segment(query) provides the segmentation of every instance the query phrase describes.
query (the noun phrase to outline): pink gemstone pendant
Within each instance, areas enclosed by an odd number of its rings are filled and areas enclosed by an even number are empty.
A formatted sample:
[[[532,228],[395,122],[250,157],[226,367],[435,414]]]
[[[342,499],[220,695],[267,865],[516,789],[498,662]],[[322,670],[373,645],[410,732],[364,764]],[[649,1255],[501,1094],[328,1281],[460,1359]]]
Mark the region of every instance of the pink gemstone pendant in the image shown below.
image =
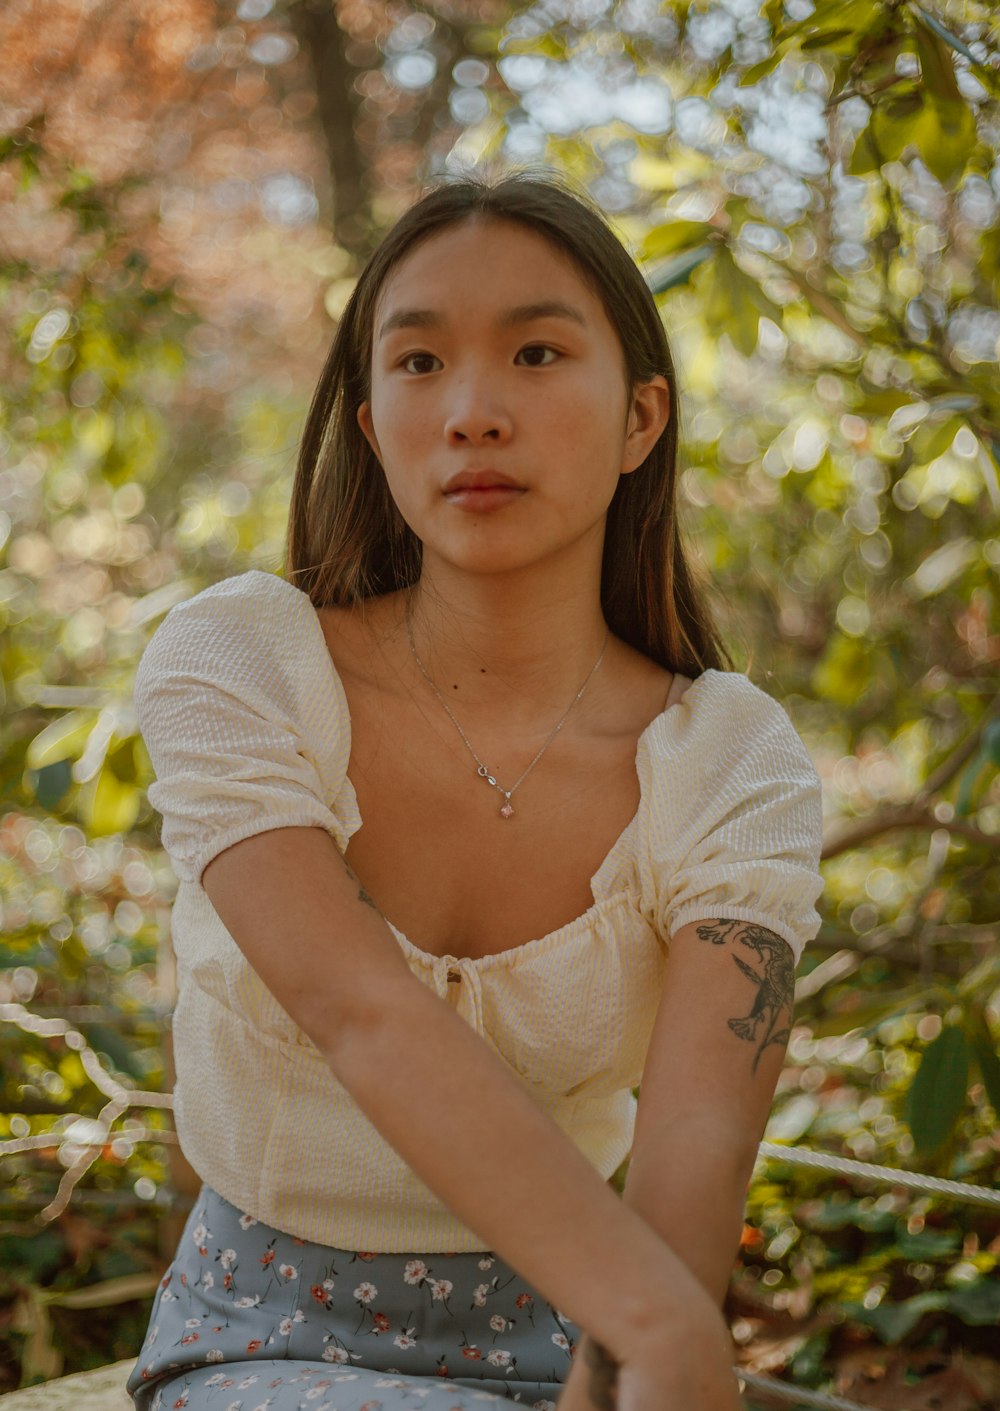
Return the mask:
[[[508,799],[500,809],[500,815],[504,818],[509,818],[513,816],[514,810]]]

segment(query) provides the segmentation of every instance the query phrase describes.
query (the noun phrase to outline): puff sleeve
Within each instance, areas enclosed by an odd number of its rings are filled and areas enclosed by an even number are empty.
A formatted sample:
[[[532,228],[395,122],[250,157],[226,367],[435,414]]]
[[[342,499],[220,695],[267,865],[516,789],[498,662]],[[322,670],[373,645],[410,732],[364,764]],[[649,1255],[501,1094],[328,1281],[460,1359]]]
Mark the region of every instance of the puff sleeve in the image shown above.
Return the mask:
[[[252,570],[211,586],[170,610],[142,653],[135,676],[133,698],[139,727],[157,778],[148,788],[149,803],[162,815],[161,839],[179,881],[199,883],[206,865],[229,846],[262,831],[296,825],[324,827],[343,850],[358,822],[353,790],[346,778],[350,739],[346,700],[326,649],[321,629],[306,594],[274,575]]]
[[[646,864],[652,921],[660,937],[671,937],[688,922],[716,917],[756,922],[788,940],[797,964],[807,943],[815,937],[822,921],[815,905],[825,885],[819,868],[822,839],[822,798],[820,781],[810,756],[783,706],[739,673],[709,671],[679,714],[654,763],[661,785],[650,784],[653,804],[649,823]]]

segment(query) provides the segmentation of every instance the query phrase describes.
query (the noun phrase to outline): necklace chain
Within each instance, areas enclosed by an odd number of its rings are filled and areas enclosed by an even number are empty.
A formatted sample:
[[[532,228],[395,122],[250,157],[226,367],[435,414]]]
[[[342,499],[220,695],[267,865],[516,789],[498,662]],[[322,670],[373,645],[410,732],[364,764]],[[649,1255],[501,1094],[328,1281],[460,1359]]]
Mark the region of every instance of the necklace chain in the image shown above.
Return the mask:
[[[455,726],[477,765],[477,774],[505,797],[499,814],[506,819],[513,816],[514,811],[510,801],[513,794],[550,745],[562,727],[572,710],[584,693],[602,661],[610,635],[610,628],[606,633],[600,654],[569,706],[534,757],[510,789],[503,789],[490,769],[482,762],[441,692],[425,668],[417,652],[413,638],[410,612],[408,607],[406,615],[406,625],[410,648],[417,665]]]

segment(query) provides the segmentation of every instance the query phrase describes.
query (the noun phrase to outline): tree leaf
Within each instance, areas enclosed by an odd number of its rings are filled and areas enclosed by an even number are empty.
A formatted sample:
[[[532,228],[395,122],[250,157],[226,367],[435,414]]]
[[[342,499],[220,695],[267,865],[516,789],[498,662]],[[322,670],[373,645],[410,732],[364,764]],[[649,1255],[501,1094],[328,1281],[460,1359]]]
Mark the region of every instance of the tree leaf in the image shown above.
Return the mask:
[[[661,294],[670,289],[687,283],[698,266],[713,256],[719,247],[717,241],[680,254],[650,276],[649,283],[651,291],[655,294]]]
[[[835,632],[831,637],[825,653],[812,671],[811,687],[817,695],[843,707],[853,706],[863,699],[873,684],[875,664],[870,651],[859,641]]]
[[[717,336],[724,332],[728,334],[734,345],[746,357],[752,356],[758,341],[759,313],[749,295],[746,277],[736,265],[728,246],[722,245],[711,268],[711,277],[705,313],[710,326]]]
[[[883,1343],[896,1345],[912,1332],[926,1312],[947,1307],[949,1303],[949,1295],[943,1292],[927,1291],[897,1304],[883,1304],[871,1310],[858,1303],[845,1303],[842,1310],[851,1320],[872,1328]]]
[[[985,799],[987,788],[991,785],[996,772],[981,745],[979,750],[965,766],[959,778],[959,789],[955,804],[955,812],[961,817],[967,817],[979,807]]]
[[[72,762],[68,759],[63,759],[44,766],[37,770],[26,770],[26,786],[40,806],[50,812],[54,812],[68,793],[73,783],[72,772]]]
[[[963,103],[956,79],[952,58],[948,48],[941,39],[927,24],[918,11],[913,11],[912,15],[915,22],[913,28],[921,70],[921,79],[927,90],[940,100]]]
[[[644,261],[654,260],[666,257],[702,244],[717,233],[713,227],[704,222],[681,220],[664,222],[654,227],[647,233],[638,251],[639,258]]]
[[[140,793],[136,784],[121,781],[109,763],[105,760],[96,776],[81,789],[80,810],[89,831],[97,836],[108,836],[132,829],[138,817],[140,806]]]
[[[916,108],[908,104],[905,109],[899,108],[900,99],[878,105],[873,112],[869,125],[870,139],[877,157],[879,167],[900,158],[910,143],[914,141],[915,127],[919,121],[923,102],[919,93],[914,92],[913,97],[916,101]]]
[[[837,28],[812,34],[802,41],[800,49],[804,52],[826,47],[840,47],[845,39],[851,39],[856,37],[856,31],[849,28]]]
[[[969,1326],[996,1326],[1000,1321],[1000,1281],[984,1278],[975,1283],[965,1285],[948,1295],[947,1307]]]
[[[855,141],[848,166],[848,170],[851,175],[860,176],[873,174],[880,170],[881,163],[872,141],[868,124],[859,134]]]
[[[977,1027],[973,1032],[971,1040],[974,1057],[982,1075],[984,1085],[990,1102],[999,1121],[1000,1119],[1000,1058],[993,1046],[988,1033]]]
[[[934,1261],[957,1253],[961,1245],[961,1234],[955,1230],[940,1230],[926,1227],[911,1233],[905,1228],[896,1240],[896,1247],[901,1256],[908,1260],[927,1262]]]
[[[916,1074],[906,1095],[904,1114],[919,1154],[926,1155],[935,1152],[948,1137],[967,1101],[969,1051],[965,1033],[961,1026],[952,1024],[944,1026],[939,1035],[924,1049]]]
[[[996,765],[1000,768],[1000,718],[990,721],[984,728],[982,738],[982,749],[985,755]]]
[[[958,432],[965,423],[963,417],[953,416],[938,422],[928,419],[923,422],[914,433],[911,440],[914,460],[919,464],[926,465],[950,449]]]
[[[944,100],[930,95],[923,112],[913,125],[913,140],[922,158],[935,177],[945,186],[963,172],[977,144],[978,138],[975,117],[965,102]]]
[[[72,710],[50,723],[28,744],[25,756],[25,764],[30,768],[39,769],[64,760],[78,758],[94,725],[94,711]]]
[[[908,92],[899,92],[881,105],[884,114],[895,122],[904,122],[913,118],[923,109],[923,97],[918,90],[914,89]]]
[[[911,404],[913,399],[908,393],[892,388],[862,389],[861,399],[856,403],[856,410],[860,413],[867,413],[877,415],[890,415],[900,407]]]
[[[742,74],[739,80],[738,87],[750,86],[758,82],[775,68],[784,56],[782,48],[776,47],[775,51],[765,59],[753,65]]]
[[[871,19],[872,6],[869,0],[836,0],[820,0],[808,15],[787,27],[784,32],[786,38],[804,33],[809,36],[823,20],[828,19],[839,27],[848,27],[856,33]]]

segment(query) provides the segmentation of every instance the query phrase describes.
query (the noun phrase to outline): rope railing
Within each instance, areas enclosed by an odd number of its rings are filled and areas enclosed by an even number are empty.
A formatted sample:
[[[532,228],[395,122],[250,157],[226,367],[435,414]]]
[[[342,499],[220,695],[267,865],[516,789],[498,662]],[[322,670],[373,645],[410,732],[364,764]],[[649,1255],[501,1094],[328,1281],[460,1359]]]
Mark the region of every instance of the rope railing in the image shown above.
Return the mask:
[[[113,1132],[113,1123],[131,1108],[172,1108],[173,1100],[170,1094],[126,1088],[104,1068],[98,1055],[81,1032],[64,1019],[41,1017],[17,1002],[0,1003],[0,1022],[13,1023],[23,1031],[43,1037],[61,1037],[69,1049],[77,1053],[87,1077],[108,1100],[94,1119],[82,1119],[90,1124],[82,1139],[75,1139],[72,1129],[46,1134],[48,1147],[57,1146],[71,1155],[54,1197],[35,1218],[40,1224],[49,1223],[66,1209],[79,1182],[98,1158],[104,1148],[119,1136],[135,1141],[132,1134]],[[7,1139],[0,1143],[0,1157],[29,1149],[38,1144],[38,1136]],[[158,1133],[146,1140],[174,1140],[173,1134]]]
[[[803,1389],[767,1376],[734,1368],[742,1392],[748,1388],[754,1389],[771,1399],[791,1403],[796,1407],[820,1408],[820,1411],[878,1411],[869,1404],[865,1405],[828,1393]]]
[[[111,1131],[111,1124],[129,1108],[173,1108],[173,1095],[126,1088],[108,1073],[82,1033],[69,1021],[54,1017],[41,1017],[17,1002],[0,1003],[0,1022],[13,1023],[26,1032],[47,1037],[62,1037],[67,1046],[78,1053],[86,1074],[109,1101],[95,1119],[85,1119],[96,1124],[88,1140],[75,1139],[66,1132],[43,1134],[0,1141],[0,1157],[36,1147],[51,1147],[65,1142],[94,1152],[75,1174],[74,1185],[94,1161],[102,1148],[118,1134]],[[799,1146],[792,1147],[764,1140],[759,1143],[757,1161],[774,1160],[829,1170],[841,1174],[947,1197],[1000,1210],[1000,1190],[818,1152]],[[172,1142],[174,1134],[158,1130],[124,1134],[133,1144],[141,1141]],[[41,1213],[47,1221],[66,1208],[61,1185],[55,1201]],[[64,1183],[72,1171],[65,1172]]]
[[[922,1192],[948,1196],[967,1203],[981,1204],[1000,1210],[1000,1191],[969,1183],[950,1180],[832,1155],[800,1147],[793,1147],[762,1141],[759,1145],[758,1161],[770,1159],[831,1170],[841,1174],[858,1177],[886,1184],[900,1185]]]
[[[61,1037],[69,1048],[78,1053],[87,1076],[109,1100],[95,1118],[83,1119],[91,1125],[83,1140],[71,1128],[61,1131],[0,1140],[0,1157],[30,1150],[58,1146],[74,1149],[74,1154],[62,1178],[55,1196],[35,1217],[39,1223],[47,1223],[64,1211],[81,1179],[108,1143],[121,1136],[134,1145],[142,1142],[177,1143],[174,1132],[144,1128],[127,1132],[114,1132],[111,1125],[130,1108],[173,1108],[173,1095],[126,1088],[105,1069],[84,1035],[67,1020],[37,1015],[20,1003],[0,1003],[0,1022],[13,1023],[26,1032],[47,1037]],[[889,1184],[1000,1210],[1000,1190],[814,1151],[804,1147],[760,1141],[757,1162],[778,1161],[831,1171],[848,1177]],[[822,1411],[874,1411],[871,1407],[825,1392],[809,1390],[734,1366],[741,1391],[754,1390],[771,1400]]]

